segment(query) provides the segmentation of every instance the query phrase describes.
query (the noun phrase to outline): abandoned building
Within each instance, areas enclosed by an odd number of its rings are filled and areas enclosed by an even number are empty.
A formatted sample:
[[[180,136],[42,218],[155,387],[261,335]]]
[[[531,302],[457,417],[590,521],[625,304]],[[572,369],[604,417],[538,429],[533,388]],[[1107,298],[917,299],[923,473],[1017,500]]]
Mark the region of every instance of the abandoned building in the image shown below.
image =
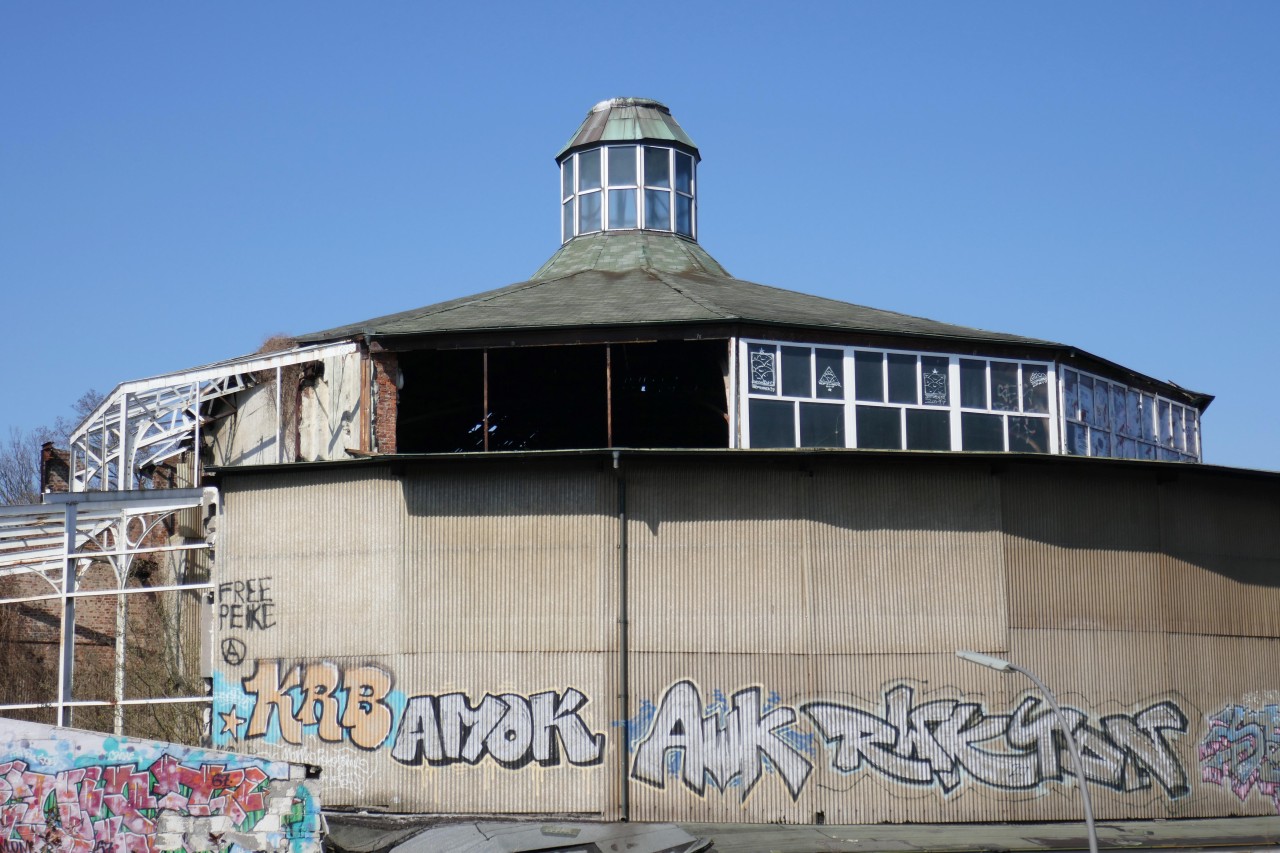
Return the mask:
[[[275,350],[120,385],[72,437],[66,517],[44,508],[44,551],[5,542],[0,567],[46,578],[45,605],[75,614],[76,494],[98,495],[112,518],[180,512],[168,535],[163,593],[207,597],[203,652],[183,664],[212,682],[209,746],[322,768],[315,786],[326,809],[509,819],[532,840],[501,849],[589,850],[638,823],[652,834],[636,849],[705,850],[712,835],[792,828],[795,845],[834,825],[1004,823],[1076,820],[1083,785],[1100,820],[1218,819],[1217,837],[1232,837],[1231,820],[1280,812],[1280,479],[1273,474],[1203,465],[1200,423],[1212,397],[1143,375],[1068,344],[947,324],[759,284],[732,276],[698,243],[699,149],[660,102],[622,97],[597,104],[558,155],[562,244],[526,282],[292,338]],[[1019,676],[974,667],[958,649],[1006,657],[1052,684],[1083,752],[1082,780],[1042,694]],[[425,831],[422,850],[478,845],[472,826],[444,821]],[[65,673],[37,703],[65,712],[113,697],[81,697]],[[569,829],[548,841],[546,819]]]

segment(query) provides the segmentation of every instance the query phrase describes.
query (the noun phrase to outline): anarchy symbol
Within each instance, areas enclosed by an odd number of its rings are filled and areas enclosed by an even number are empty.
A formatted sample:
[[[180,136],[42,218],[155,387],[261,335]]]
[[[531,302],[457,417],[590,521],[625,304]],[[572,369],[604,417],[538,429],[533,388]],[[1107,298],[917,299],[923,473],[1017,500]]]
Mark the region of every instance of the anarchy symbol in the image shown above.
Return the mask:
[[[241,664],[245,658],[246,648],[244,642],[237,638],[227,638],[222,641],[221,648],[222,657],[225,663],[233,666]]]

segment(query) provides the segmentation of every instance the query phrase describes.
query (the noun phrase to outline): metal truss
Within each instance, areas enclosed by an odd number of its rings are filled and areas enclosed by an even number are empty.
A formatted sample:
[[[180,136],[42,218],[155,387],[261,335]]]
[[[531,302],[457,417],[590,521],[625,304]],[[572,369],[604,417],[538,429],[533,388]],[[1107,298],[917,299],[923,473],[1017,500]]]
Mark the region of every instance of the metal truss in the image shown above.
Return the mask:
[[[42,505],[0,507],[0,580],[16,594],[0,597],[0,605],[15,605],[32,602],[59,601],[61,611],[58,686],[55,701],[0,705],[0,711],[53,707],[57,726],[66,724],[69,707],[114,705],[116,734],[122,733],[125,705],[149,703],[209,702],[208,696],[160,697],[127,701],[124,696],[125,606],[117,597],[114,699],[110,700],[72,700],[75,641],[76,603],[81,598],[181,590],[208,590],[211,582],[190,582],[180,573],[172,585],[128,587],[134,560],[141,555],[209,549],[210,543],[202,538],[152,546],[152,531],[175,512],[200,506],[216,512],[217,492],[213,488],[46,494]],[[114,572],[115,586],[111,589],[78,590],[78,582],[93,563],[108,563]],[[23,576],[33,579],[33,584],[13,583]]]
[[[284,367],[356,352],[355,342],[305,346],[270,354],[249,356],[118,385],[88,418],[70,435],[70,487],[73,492],[129,490],[147,486],[146,469],[200,445],[200,429],[213,420],[208,403],[253,387],[260,371],[276,371],[277,449],[281,447],[280,369]],[[201,481],[197,454],[193,483]]]

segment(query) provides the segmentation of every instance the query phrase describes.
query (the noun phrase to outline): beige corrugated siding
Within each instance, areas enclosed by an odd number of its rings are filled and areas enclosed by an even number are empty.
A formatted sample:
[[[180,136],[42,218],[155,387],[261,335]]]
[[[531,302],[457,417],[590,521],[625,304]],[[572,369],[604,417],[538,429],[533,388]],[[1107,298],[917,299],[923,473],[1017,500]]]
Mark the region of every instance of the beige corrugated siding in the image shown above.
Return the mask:
[[[833,823],[1074,820],[1080,812],[1075,780],[1038,777],[1000,728],[1035,689],[1019,675],[999,674],[956,659],[957,647],[1004,655],[1042,675],[1066,705],[1088,715],[1097,759],[1121,791],[1091,783],[1099,819],[1268,813],[1269,798],[1205,781],[1199,751],[1213,713],[1280,703],[1280,493],[1274,481],[1190,469],[1084,462],[830,455],[819,457],[671,457],[625,454],[616,472],[605,457],[422,462],[295,470],[228,477],[215,571],[221,584],[269,579],[273,627],[217,631],[214,639],[244,641],[244,663],[214,657],[223,691],[249,709],[237,690],[258,666],[375,667],[391,676],[397,701],[461,691],[474,707],[488,694],[581,691],[583,724],[607,739],[597,764],[505,767],[493,758],[411,767],[393,759],[387,746],[368,750],[307,735],[297,747],[250,738],[236,747],[324,765],[324,802],[411,812],[583,814],[617,820],[622,812],[618,478],[625,480],[629,664],[627,710],[641,742],[693,743],[652,724],[667,695],[698,700],[685,719],[712,732],[706,766],[729,777],[722,792],[708,776],[692,784],[679,774],[691,754],[648,750],[644,773],[634,744],[625,773],[632,820]],[[725,760],[723,731],[739,690],[787,716],[783,760],[808,766],[794,791],[781,768],[765,761],[751,791],[730,777],[756,760],[749,751]],[[1183,714],[1186,732],[1164,730],[1149,756],[1168,779],[1185,778],[1185,789],[1166,791],[1150,767],[1095,734],[1110,726],[1145,750],[1137,715]],[[876,731],[863,747],[885,764],[843,766],[840,748]],[[973,754],[963,734],[971,724],[1000,733]],[[847,741],[824,741],[817,720],[846,726]],[[893,776],[895,742],[910,779]]]

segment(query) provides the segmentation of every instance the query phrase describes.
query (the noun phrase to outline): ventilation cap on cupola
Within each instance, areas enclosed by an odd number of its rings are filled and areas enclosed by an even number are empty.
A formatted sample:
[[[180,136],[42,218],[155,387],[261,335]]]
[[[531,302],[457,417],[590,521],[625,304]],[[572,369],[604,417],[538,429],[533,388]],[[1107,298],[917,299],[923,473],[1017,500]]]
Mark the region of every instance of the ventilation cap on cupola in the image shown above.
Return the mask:
[[[696,166],[700,157],[697,147],[660,101],[642,98],[614,98],[597,103],[556,159],[561,168],[562,242],[587,234],[642,230],[668,233],[691,239],[696,239]]]

